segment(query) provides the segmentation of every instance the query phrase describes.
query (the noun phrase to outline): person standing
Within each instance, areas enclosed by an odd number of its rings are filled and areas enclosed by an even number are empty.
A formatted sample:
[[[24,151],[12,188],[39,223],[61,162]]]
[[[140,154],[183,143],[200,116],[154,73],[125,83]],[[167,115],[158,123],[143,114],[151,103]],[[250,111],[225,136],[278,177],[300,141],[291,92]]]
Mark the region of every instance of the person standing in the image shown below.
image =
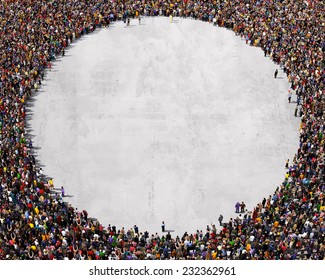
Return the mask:
[[[298,110],[298,106],[297,105],[294,112],[294,116],[297,117]]]
[[[276,69],[274,75],[275,80],[276,79],[278,74],[278,69]]]
[[[65,195],[65,190],[63,186],[61,186],[61,196],[64,197]]]
[[[263,209],[265,206],[266,202],[266,198],[264,196],[262,203]]]
[[[163,232],[165,232],[165,225],[164,220],[161,225],[162,231]]]
[[[303,113],[303,108],[300,106],[299,116],[302,117],[304,112]]]
[[[288,99],[289,103],[291,103],[292,93],[289,89],[288,91]]]
[[[239,214],[240,204],[238,201],[235,205],[235,211],[237,214],[238,212]]]
[[[138,234],[139,232],[139,230],[137,226],[135,224],[134,226],[134,230],[135,234]]]
[[[221,213],[218,219],[220,226],[222,226],[223,216]]]
[[[246,206],[244,202],[242,200],[242,203],[240,205],[241,209],[241,213],[244,213],[245,212],[245,208]]]

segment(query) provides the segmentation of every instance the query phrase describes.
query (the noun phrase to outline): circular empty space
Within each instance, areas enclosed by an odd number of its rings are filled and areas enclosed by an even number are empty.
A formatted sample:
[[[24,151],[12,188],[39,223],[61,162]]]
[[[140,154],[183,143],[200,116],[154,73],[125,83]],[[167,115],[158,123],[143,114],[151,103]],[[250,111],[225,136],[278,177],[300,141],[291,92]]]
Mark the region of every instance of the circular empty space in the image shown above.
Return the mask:
[[[160,232],[160,222],[165,221],[166,227],[179,234],[205,229],[206,225],[217,222],[220,212],[227,219],[235,216],[235,203],[244,201],[250,210],[261,200],[271,194],[284,179],[285,171],[285,161],[292,158],[298,146],[299,133],[298,128],[299,120],[294,118],[294,104],[289,104],[287,98],[289,85],[284,74],[280,69],[277,80],[272,77],[277,66],[258,49],[249,46],[232,32],[206,23],[188,19],[177,19],[171,24],[167,18],[144,18],[140,26],[135,19],[128,28],[121,22],[81,38],[70,47],[63,58],[58,58],[48,73],[41,89],[35,96],[35,100],[28,105],[32,107],[30,123],[38,159],[43,166],[44,174],[54,178],[55,188],[65,187],[67,196],[64,200],[81,210],[86,209],[90,216],[97,218],[105,227],[109,224],[127,228],[137,225],[140,231]]]

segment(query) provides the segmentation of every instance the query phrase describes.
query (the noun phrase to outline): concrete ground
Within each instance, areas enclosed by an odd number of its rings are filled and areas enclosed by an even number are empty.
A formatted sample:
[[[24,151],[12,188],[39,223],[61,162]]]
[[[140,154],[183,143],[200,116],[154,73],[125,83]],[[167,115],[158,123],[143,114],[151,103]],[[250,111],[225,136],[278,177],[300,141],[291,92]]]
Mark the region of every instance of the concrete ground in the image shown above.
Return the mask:
[[[53,178],[56,188],[64,186],[68,195],[65,199],[81,210],[86,208],[90,215],[99,219],[105,227],[109,224],[129,228],[136,224],[140,231],[160,232],[160,224],[164,220],[167,229],[175,230],[175,235],[206,228],[211,222],[218,224],[217,218],[221,212],[225,220],[235,216],[234,203],[244,201],[250,210],[265,197],[271,194],[284,179],[286,158],[292,160],[299,143],[299,119],[293,117],[295,104],[288,104],[287,97],[289,85],[284,74],[280,69],[278,78],[274,79],[273,74],[277,66],[257,48],[249,46],[232,32],[193,19],[175,19],[171,24],[168,18],[143,18],[140,26],[137,20],[131,20],[131,26],[126,28],[122,21],[81,38],[66,51],[66,56],[57,60],[33,102],[30,123],[34,146],[39,148],[36,156],[43,166],[44,173]]]

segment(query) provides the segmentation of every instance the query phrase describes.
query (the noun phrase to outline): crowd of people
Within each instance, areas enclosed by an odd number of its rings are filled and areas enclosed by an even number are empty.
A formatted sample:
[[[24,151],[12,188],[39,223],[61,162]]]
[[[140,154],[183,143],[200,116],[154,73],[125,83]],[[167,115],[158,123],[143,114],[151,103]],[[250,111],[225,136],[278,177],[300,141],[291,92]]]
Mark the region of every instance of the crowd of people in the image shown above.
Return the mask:
[[[143,0],[65,0],[37,1],[27,0],[17,1],[8,0],[0,2],[0,214],[0,259],[145,259],[325,259],[324,151],[324,83],[325,79],[324,64],[325,37],[324,28],[324,2],[313,0],[158,0],[147,1]],[[62,55],[67,47],[79,37],[103,26],[109,26],[112,21],[143,16],[167,16],[172,15],[206,21],[218,26],[230,29],[243,38],[247,44],[261,48],[266,56],[273,60],[286,74],[292,90],[297,95],[297,107],[301,117],[299,147],[283,181],[269,197],[263,199],[254,209],[224,223],[219,221],[222,226],[220,231],[213,225],[191,234],[174,237],[169,233],[151,234],[136,227],[128,229],[105,226],[88,215],[85,210],[80,211],[62,200],[62,195],[54,191],[53,180],[47,180],[36,163],[31,140],[26,135],[26,105],[31,96],[41,85],[46,71],[58,55]]]

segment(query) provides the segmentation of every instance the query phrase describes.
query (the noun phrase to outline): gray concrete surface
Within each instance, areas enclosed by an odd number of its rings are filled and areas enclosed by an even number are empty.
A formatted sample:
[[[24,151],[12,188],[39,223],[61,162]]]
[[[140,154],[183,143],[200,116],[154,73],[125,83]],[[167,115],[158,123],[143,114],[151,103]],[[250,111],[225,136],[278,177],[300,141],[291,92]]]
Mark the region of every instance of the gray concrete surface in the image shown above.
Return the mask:
[[[212,222],[216,224],[220,212],[227,219],[234,216],[234,206],[237,201],[244,201],[250,210],[265,197],[272,193],[285,177],[285,159],[292,159],[298,147],[299,119],[293,117],[295,104],[288,104],[287,93],[289,86],[284,73],[280,70],[278,80],[272,77],[277,66],[264,56],[261,50],[247,45],[231,31],[214,27],[210,24],[188,19],[176,19],[171,24],[168,18],[144,18],[141,26],[135,19],[127,29],[122,22],[83,37],[66,52],[66,57],[59,59],[47,75],[46,80],[33,105],[30,124],[32,128],[34,146],[41,147],[37,152],[37,157],[43,165],[44,173],[54,178],[55,187],[65,186],[68,201],[79,209],[86,209],[90,215],[97,218],[106,226],[110,223],[128,228],[136,224],[141,231],[160,232],[160,224],[163,219],[167,229],[174,229],[176,234],[204,229]]]

